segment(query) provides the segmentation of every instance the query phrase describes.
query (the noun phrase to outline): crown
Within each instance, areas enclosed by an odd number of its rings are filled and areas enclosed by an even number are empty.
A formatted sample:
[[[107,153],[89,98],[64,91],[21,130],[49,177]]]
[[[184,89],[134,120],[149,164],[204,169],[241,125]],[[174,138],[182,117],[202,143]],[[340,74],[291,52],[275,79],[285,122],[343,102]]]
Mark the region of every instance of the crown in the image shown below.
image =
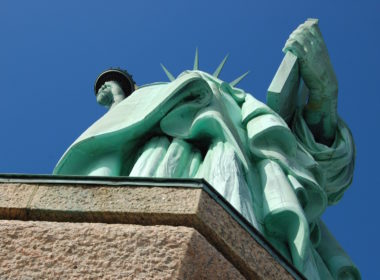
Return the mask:
[[[227,54],[219,65],[216,69],[212,75],[216,78],[218,78],[220,73],[222,70],[227,60],[229,55]],[[249,70],[242,75],[237,78],[228,84],[232,87],[234,87],[249,74]],[[199,70],[199,63],[198,48],[196,48],[193,70]],[[175,78],[163,64],[161,64],[161,66],[169,79],[171,81],[175,80]]]

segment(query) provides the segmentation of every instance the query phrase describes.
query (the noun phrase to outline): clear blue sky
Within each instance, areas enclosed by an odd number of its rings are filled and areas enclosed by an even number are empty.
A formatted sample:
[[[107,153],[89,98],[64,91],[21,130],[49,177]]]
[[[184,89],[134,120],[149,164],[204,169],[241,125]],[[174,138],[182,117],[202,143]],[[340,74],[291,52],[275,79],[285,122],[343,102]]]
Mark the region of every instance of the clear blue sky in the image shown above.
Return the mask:
[[[320,18],[320,24],[339,82],[339,113],[352,130],[357,145],[357,156],[354,182],[339,204],[328,209],[324,218],[330,229],[358,266],[364,279],[380,279],[379,260],[380,244],[379,240],[380,186],[379,168],[380,102],[379,82],[380,78],[380,1],[162,1],[50,1],[3,1],[0,5],[0,119],[1,123],[0,154],[0,173],[27,173],[50,174],[58,160],[68,146],[91,124],[106,111],[95,103],[93,84],[99,72],[111,66],[125,67],[133,75],[138,84],[167,80],[159,65],[162,61],[175,76],[192,66],[195,47],[199,46],[200,68],[205,71],[212,72],[227,52],[231,56],[220,76],[230,82],[248,69],[252,72],[239,86],[261,100],[265,100],[266,91],[283,56],[281,50],[289,34],[301,23],[309,17]]]

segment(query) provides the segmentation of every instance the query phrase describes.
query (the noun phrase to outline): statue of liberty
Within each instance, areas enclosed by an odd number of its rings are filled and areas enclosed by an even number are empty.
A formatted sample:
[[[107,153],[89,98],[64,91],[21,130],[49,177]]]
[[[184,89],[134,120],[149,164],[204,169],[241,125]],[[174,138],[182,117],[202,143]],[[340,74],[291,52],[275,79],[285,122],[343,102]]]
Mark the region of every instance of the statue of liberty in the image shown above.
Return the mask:
[[[95,90],[97,102],[109,109],[107,113],[86,130],[68,149],[55,167],[54,174],[101,176],[159,177],[174,178],[204,178],[296,267],[309,279],[360,279],[359,271],[329,232],[320,218],[328,205],[336,204],[342,197],[352,180],[354,166],[355,148],[350,130],[337,114],[338,85],[317,20],[308,19],[291,34],[284,47],[285,57],[268,90],[266,105],[236,86],[247,73],[229,83],[221,80],[219,76],[227,57],[222,62],[212,75],[198,70],[198,51],[196,51],[193,70],[184,71],[176,78],[163,66],[170,82],[154,83],[137,87],[128,72],[120,69],[111,69],[104,72],[96,79]]]

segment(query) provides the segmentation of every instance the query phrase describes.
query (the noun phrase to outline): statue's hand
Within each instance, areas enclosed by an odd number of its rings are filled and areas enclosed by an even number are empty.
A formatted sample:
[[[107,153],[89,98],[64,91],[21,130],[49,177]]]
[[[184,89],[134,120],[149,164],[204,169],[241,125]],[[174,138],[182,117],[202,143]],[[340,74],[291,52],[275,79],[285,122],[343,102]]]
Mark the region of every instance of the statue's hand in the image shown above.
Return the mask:
[[[318,93],[314,96],[309,97],[321,99],[322,98],[332,99],[336,98],[338,86],[337,80],[331,64],[326,46],[318,26],[318,20],[312,19],[308,19],[305,23],[301,24],[290,36],[285,45],[283,51],[290,51],[299,58],[300,69],[302,78],[312,93]]]

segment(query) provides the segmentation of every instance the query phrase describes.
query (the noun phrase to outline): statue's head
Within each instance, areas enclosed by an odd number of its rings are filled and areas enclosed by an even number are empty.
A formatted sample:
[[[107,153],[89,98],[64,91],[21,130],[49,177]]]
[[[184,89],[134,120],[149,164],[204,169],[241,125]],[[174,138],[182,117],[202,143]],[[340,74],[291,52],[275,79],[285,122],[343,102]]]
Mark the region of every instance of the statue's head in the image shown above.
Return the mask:
[[[135,89],[135,83],[130,74],[126,70],[116,69],[110,69],[101,73],[98,77],[96,81],[94,86],[94,90],[96,95],[97,101],[101,105],[110,108],[120,102],[131,94]]]

